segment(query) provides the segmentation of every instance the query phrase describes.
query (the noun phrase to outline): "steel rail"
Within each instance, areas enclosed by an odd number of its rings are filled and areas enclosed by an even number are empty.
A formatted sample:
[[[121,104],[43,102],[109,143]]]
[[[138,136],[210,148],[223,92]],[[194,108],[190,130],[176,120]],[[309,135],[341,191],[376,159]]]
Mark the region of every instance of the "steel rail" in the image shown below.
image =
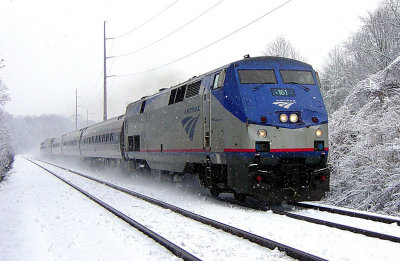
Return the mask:
[[[29,159],[24,157],[25,159],[38,166],[59,179],[70,186],[77,190],[116,216],[146,235],[151,238],[174,254],[176,256],[185,260],[196,261],[201,260],[175,244],[153,231],[136,221],[109,205],[87,192],[75,185],[64,179],[52,171]]]
[[[285,211],[269,208],[267,209],[270,210],[274,213],[276,214],[288,216],[288,217],[316,224],[330,227],[335,228],[342,230],[364,235],[370,237],[391,241],[396,243],[400,243],[400,238],[398,237],[380,233],[364,229],[357,228],[328,221],[318,219],[300,215]]]
[[[309,209],[314,209],[331,213],[349,216],[352,217],[360,218],[373,221],[390,224],[397,223],[400,227],[400,219],[398,219],[387,217],[382,217],[370,214],[364,213],[360,213],[354,212],[350,210],[339,209],[332,206],[319,206],[308,203],[304,203],[300,202],[298,203],[292,203],[291,205]]]
[[[127,189],[116,185],[84,174],[58,165],[56,164],[37,159],[37,160],[47,164],[49,164],[72,173],[91,180],[122,192],[150,203],[172,211],[181,215],[202,223],[224,231],[231,234],[248,240],[259,245],[273,250],[277,248],[280,251],[284,252],[291,257],[300,260],[320,260],[327,260],[322,258],[297,249],[280,243],[248,232],[240,229],[214,220],[194,213],[170,204],[147,196]]]

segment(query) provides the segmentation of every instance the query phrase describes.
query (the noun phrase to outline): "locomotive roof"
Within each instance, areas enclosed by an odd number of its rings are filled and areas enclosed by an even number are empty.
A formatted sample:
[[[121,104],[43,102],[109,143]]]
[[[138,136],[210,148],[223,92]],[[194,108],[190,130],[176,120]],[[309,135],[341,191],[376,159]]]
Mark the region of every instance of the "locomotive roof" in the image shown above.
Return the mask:
[[[195,76],[185,81],[170,87],[166,88],[161,88],[159,92],[148,96],[144,96],[140,99],[130,103],[128,106],[137,102],[158,96],[171,90],[190,83],[195,82],[203,78],[208,75],[226,68],[233,64],[248,65],[256,64],[260,62],[271,62],[275,64],[284,65],[284,64],[291,65],[301,65],[312,68],[311,65],[300,61],[288,58],[283,57],[269,56],[260,56],[256,57],[250,57],[235,61],[207,72],[198,76]]]
[[[306,66],[307,67],[312,67],[311,65],[301,61],[289,58],[273,56],[258,56],[260,57],[247,58],[243,59],[233,62],[233,64],[250,64],[260,62],[270,62],[276,64],[285,65],[283,64],[293,65],[293,64]]]

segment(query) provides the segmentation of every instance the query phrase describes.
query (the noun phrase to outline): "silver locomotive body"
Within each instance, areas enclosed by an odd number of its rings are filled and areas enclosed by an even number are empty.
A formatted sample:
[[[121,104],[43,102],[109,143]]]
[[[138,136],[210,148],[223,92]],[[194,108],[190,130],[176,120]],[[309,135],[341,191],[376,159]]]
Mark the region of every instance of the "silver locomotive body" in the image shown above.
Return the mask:
[[[201,76],[193,78],[184,83],[133,103],[127,107],[124,125],[124,158],[136,166],[142,166],[171,173],[194,173],[198,175],[203,185],[209,188],[214,195],[224,192],[234,192],[236,197],[240,199],[247,195],[272,202],[311,200],[320,200],[329,189],[329,172],[327,168],[328,144],[328,134],[327,115],[319,89],[316,76],[311,66],[292,60],[279,58],[261,57],[236,62]],[[297,83],[281,83],[276,80],[275,84],[242,83],[239,74],[242,67],[244,71],[255,70],[274,70],[277,78],[281,70],[294,70],[296,75],[304,71],[315,82],[296,89]],[[283,114],[289,117],[297,117],[297,121],[291,122],[279,121]],[[296,97],[274,94],[276,90],[293,93]]]

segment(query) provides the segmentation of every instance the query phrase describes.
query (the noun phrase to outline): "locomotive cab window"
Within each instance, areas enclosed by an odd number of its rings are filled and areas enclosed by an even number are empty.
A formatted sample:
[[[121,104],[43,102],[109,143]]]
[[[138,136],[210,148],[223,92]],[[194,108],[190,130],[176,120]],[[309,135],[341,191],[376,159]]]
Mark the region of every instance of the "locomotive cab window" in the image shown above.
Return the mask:
[[[263,70],[258,70],[240,69],[239,71],[238,69],[239,79],[241,84],[276,84],[277,82],[275,74],[273,70],[269,70],[261,69]]]
[[[282,79],[285,84],[287,83],[290,84],[290,83],[301,84],[315,85],[315,81],[314,79],[311,71],[288,70],[287,70],[280,70],[280,72]]]
[[[212,88],[213,90],[216,89],[221,88],[223,86],[225,78],[226,73],[226,69],[223,70],[222,70],[217,74],[215,74]]]
[[[214,79],[212,89],[216,89],[217,87],[218,82],[219,78],[219,74],[216,74],[214,77]]]

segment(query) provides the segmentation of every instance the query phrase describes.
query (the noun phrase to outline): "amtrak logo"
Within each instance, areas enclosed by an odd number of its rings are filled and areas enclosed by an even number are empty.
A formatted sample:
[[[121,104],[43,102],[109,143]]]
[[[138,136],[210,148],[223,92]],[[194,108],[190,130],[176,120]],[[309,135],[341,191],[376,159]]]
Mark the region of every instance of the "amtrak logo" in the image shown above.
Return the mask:
[[[273,104],[278,106],[281,107],[288,109],[294,104],[295,104],[294,100],[293,102],[281,101],[276,101],[278,102],[273,102]]]
[[[183,119],[181,123],[182,123],[182,125],[185,129],[186,132],[189,136],[189,138],[192,142],[193,140],[194,133],[196,126],[197,122],[200,115],[200,114],[196,117],[192,117],[190,116]]]

